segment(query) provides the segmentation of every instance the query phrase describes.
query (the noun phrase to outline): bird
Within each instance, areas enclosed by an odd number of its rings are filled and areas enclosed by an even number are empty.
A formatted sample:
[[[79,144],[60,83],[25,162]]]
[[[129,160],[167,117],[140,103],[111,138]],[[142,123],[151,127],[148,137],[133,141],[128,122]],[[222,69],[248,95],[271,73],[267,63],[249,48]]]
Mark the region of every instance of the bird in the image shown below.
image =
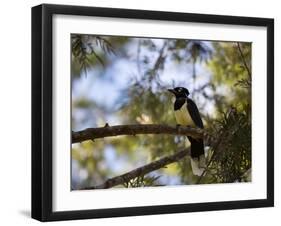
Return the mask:
[[[175,95],[174,108],[174,112],[177,124],[184,126],[189,126],[202,129],[204,128],[202,120],[197,106],[193,100],[189,98],[189,92],[187,88],[181,87],[177,87],[173,89],[169,89],[167,90]],[[200,177],[203,173],[206,166],[206,162],[204,150],[204,143],[203,139],[197,139],[190,136],[187,137],[190,143],[191,155],[191,166],[193,174]]]

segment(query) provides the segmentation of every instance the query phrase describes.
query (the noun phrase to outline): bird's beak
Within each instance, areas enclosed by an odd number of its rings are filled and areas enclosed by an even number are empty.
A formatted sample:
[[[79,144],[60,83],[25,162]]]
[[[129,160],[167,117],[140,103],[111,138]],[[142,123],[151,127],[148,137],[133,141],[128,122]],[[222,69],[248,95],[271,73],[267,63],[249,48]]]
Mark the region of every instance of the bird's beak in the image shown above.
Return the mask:
[[[176,91],[173,89],[168,89],[168,91],[174,94],[176,94]]]

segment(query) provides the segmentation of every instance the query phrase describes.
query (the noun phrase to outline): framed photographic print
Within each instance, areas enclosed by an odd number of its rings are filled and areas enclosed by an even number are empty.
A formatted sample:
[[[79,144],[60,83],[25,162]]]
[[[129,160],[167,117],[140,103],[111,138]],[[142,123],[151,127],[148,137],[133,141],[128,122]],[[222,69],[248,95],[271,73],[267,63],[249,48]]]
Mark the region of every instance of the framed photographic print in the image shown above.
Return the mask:
[[[274,206],[274,133],[273,109],[274,53],[274,19],[152,11],[43,4],[32,8],[32,217],[41,221],[48,221],[186,212],[261,207]]]

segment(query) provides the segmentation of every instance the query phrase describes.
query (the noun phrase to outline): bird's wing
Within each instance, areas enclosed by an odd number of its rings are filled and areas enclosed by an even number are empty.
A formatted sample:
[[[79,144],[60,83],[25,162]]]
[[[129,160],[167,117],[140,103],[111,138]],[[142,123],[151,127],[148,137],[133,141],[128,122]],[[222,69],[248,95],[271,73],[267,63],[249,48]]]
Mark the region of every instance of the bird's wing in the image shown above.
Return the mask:
[[[196,105],[191,99],[187,98],[187,109],[192,119],[197,127],[202,128],[204,127],[203,124],[200,114]]]

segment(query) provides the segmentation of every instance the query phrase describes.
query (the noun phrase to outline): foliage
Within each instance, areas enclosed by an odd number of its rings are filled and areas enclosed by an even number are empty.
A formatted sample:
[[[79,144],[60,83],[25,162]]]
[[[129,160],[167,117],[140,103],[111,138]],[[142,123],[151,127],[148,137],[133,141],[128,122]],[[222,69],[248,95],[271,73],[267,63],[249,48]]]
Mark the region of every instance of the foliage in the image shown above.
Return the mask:
[[[142,187],[155,186],[157,185],[160,186],[157,184],[157,180],[161,177],[159,176],[141,176],[133,179],[128,182],[123,184],[123,185],[125,188]]]
[[[247,172],[251,167],[251,118],[249,117],[250,109],[248,109],[242,112],[238,112],[237,109],[232,107],[228,112],[222,114],[222,119],[213,124],[214,127],[210,130],[210,134],[216,134],[217,138],[217,141],[211,144],[211,148],[210,151],[212,156],[207,169],[208,173],[204,181],[210,181],[213,183],[228,183],[235,182],[248,181]]]
[[[99,36],[86,35],[76,34],[72,34],[71,37],[72,62],[72,76],[75,78],[81,75],[84,70],[85,74],[91,67],[95,67],[99,65],[106,67],[110,63],[108,56],[116,54],[114,49],[110,41],[109,42],[110,38]],[[122,45],[126,38],[121,38],[116,44],[117,46]]]

